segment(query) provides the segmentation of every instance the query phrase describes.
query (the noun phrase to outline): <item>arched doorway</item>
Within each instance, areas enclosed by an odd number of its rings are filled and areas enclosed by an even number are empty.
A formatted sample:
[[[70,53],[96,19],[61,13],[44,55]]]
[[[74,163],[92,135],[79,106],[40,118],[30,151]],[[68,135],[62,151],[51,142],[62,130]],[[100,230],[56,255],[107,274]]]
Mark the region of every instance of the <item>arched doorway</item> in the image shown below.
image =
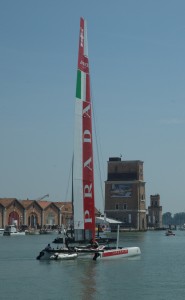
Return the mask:
[[[10,213],[9,216],[8,221],[8,225],[14,225],[19,226],[20,221],[19,218],[19,214],[15,211],[14,211]]]
[[[31,228],[36,228],[38,223],[38,218],[36,214],[32,213],[29,217],[28,219],[28,223]]]

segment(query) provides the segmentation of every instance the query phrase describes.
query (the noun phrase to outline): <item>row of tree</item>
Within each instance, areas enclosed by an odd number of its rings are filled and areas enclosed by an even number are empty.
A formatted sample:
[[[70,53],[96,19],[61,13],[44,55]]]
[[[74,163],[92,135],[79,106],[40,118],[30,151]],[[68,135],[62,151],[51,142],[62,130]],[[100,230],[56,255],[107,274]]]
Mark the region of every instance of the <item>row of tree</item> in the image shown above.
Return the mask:
[[[174,214],[174,217],[171,212],[167,212],[162,215],[162,222],[164,226],[172,225],[181,226],[184,224],[185,224],[185,212],[182,212]]]

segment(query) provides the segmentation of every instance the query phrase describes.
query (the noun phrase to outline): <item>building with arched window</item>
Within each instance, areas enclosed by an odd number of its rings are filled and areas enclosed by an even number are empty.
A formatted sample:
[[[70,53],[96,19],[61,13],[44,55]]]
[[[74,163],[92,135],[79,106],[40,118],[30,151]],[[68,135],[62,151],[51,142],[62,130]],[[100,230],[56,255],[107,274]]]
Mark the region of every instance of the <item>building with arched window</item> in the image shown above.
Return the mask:
[[[15,198],[0,198],[0,228],[4,228],[6,225],[10,225],[14,224],[18,227],[25,226],[32,228],[39,228],[57,226],[61,226],[61,224],[68,226],[72,219],[72,206],[71,202],[57,202],[29,200],[30,199],[24,200],[18,200]]]
[[[0,228],[5,228],[6,225],[15,225],[19,228],[23,226],[29,227],[30,229],[35,228],[39,229],[44,228],[59,227],[63,224],[67,228],[71,226],[73,222],[72,203],[70,202],[53,202],[41,200],[18,200],[15,198],[0,198]],[[96,215],[99,216],[100,214],[96,209]]]

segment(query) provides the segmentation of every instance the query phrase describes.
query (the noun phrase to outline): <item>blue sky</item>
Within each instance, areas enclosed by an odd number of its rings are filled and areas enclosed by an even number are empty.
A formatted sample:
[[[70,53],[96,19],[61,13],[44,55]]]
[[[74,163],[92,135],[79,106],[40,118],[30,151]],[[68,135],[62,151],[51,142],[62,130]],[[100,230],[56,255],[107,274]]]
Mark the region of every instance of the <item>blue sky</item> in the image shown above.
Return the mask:
[[[124,160],[144,160],[144,178],[146,182],[146,193],[147,207],[151,195],[160,194],[163,213],[169,211],[173,213],[185,211],[185,197],[184,193],[185,179],[185,141],[184,137],[185,127],[185,21],[185,2],[180,0],[175,1],[167,0],[117,0],[113,1],[105,0],[68,0],[34,0],[30,1],[20,0],[12,1],[0,1],[0,126],[0,197],[15,197],[19,199],[36,199],[48,193],[51,201],[70,201],[70,172],[73,148],[74,109],[79,29],[79,21],[81,16],[87,19],[89,52],[92,92],[101,165],[103,190],[107,174],[107,162],[110,156],[121,156]],[[103,202],[97,188],[96,208],[103,210]]]

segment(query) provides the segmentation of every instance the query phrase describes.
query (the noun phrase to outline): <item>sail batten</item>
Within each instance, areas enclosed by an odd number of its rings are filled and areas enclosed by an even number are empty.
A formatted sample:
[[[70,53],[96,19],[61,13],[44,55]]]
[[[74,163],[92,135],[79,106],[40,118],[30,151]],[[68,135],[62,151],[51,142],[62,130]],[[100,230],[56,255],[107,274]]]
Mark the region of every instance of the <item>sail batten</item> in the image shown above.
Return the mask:
[[[80,22],[79,49],[78,56],[78,65],[76,87],[75,119],[74,163],[74,181],[73,185],[74,191],[74,227],[76,234],[75,238],[95,238],[95,216],[94,193],[94,172],[93,149],[92,124],[92,111],[90,89],[89,58],[88,57],[87,30],[86,21],[81,17]]]

